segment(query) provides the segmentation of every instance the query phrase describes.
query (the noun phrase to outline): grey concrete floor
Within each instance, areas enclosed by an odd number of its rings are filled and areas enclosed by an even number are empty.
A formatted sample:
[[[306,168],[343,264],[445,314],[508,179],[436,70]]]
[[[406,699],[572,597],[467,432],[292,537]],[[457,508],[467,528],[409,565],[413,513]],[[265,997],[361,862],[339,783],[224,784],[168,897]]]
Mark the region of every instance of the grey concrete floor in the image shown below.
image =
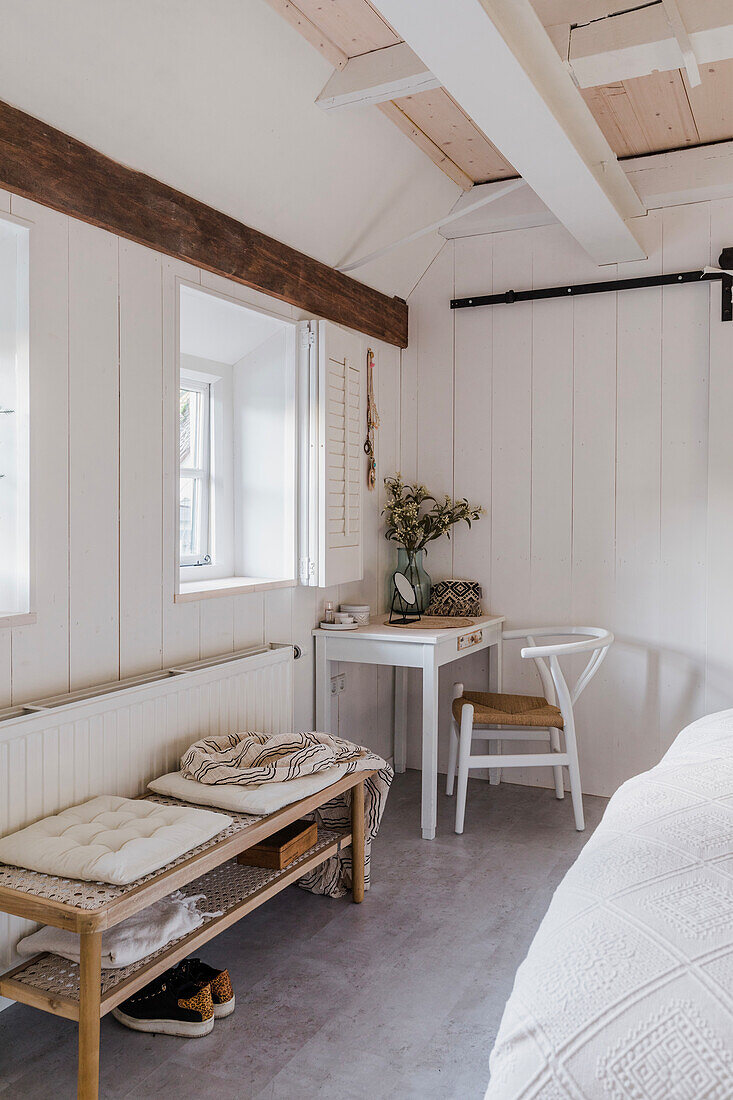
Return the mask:
[[[373,885],[362,906],[315,896],[291,887],[206,946],[200,955],[213,965],[229,967],[237,995],[237,1010],[206,1038],[187,1040],[129,1032],[109,1016],[102,1022],[101,1091],[103,1099],[171,1096],[178,1100],[380,1100],[390,1098],[481,1100],[488,1080],[488,1058],[513,978],[556,887],[603,814],[606,799],[585,797],[586,833],[575,832],[569,796],[560,804],[548,790],[470,780],[466,830],[460,838],[451,831],[454,801],[440,795],[437,839],[422,842],[419,831],[420,773],[409,772],[395,779],[373,855]],[[0,1014],[0,1100],[76,1097],[76,1027],[71,1023],[16,1004]]]

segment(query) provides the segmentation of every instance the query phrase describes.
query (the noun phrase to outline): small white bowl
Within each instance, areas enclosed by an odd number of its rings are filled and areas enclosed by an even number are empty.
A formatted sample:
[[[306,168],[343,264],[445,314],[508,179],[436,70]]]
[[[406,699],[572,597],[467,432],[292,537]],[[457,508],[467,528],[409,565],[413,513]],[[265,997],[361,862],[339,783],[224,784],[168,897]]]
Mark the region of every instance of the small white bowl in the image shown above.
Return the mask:
[[[341,604],[340,609],[341,613],[345,613],[351,615],[359,625],[368,625],[370,620],[370,605],[363,605]]]

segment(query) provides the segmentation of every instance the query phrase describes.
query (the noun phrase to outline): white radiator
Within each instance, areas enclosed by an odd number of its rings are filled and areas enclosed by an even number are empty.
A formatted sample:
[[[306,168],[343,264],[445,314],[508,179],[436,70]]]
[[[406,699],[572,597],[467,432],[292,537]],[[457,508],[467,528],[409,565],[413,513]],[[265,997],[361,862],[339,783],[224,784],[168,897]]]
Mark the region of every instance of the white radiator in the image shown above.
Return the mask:
[[[40,818],[102,793],[133,797],[143,792],[149,779],[176,769],[182,752],[199,737],[241,729],[255,729],[273,733],[292,731],[293,703],[292,680],[293,649],[289,646],[262,647],[39,701],[0,712],[0,836],[16,830]],[[0,914],[0,972],[14,961],[13,948],[28,923]]]

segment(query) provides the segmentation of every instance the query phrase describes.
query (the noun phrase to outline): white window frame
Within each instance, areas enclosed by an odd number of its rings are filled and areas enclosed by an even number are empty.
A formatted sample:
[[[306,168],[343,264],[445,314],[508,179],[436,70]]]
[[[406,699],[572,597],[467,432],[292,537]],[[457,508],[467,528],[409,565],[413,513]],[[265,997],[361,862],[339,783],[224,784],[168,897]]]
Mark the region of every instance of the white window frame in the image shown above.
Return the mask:
[[[181,383],[187,374],[205,378],[209,376],[195,371],[186,371],[180,349],[180,323],[181,289],[185,288],[231,302],[249,311],[273,317],[292,329],[293,351],[295,361],[297,319],[290,308],[274,299],[266,298],[273,308],[264,306],[266,296],[217,277],[217,284],[232,291],[228,293],[191,278],[181,270],[188,265],[171,263],[166,274],[163,293],[168,347],[171,351],[166,354],[166,407],[164,413],[164,452],[168,457],[164,464],[164,506],[173,520],[172,536],[165,536],[164,542],[170,548],[173,535],[172,575],[166,571],[166,587],[174,603],[184,603],[247,592],[296,587],[298,583],[298,544],[297,531],[299,502],[297,453],[294,457],[291,522],[293,529],[291,575],[280,578],[253,578],[237,574],[236,561],[229,570],[222,563],[232,555],[228,549],[222,555],[216,550],[221,507],[226,507],[219,483],[228,454],[220,454],[223,435],[218,429],[223,406],[228,400],[224,393],[219,393],[223,380],[211,377],[209,418],[210,428],[210,451],[209,544],[212,549],[212,565],[190,567],[180,560],[180,480],[179,407]],[[300,432],[300,410],[297,395],[297,362],[294,380],[294,427],[297,438]],[[227,446],[237,447],[233,438]],[[229,525],[233,527],[234,511]],[[175,394],[175,404],[170,398]]]
[[[181,568],[194,567],[204,567],[212,564],[211,502],[212,492],[212,472],[211,463],[212,443],[211,382],[197,378],[192,373],[181,369],[179,376],[179,394],[184,389],[197,392],[202,395],[202,453],[203,465],[199,467],[184,467],[179,464],[179,547],[180,545],[180,483],[185,477],[198,481],[201,487],[201,503],[198,519],[198,544],[201,548],[200,555],[180,555],[180,564]]]
[[[5,601],[0,598],[0,628],[36,623],[37,619],[35,610],[36,596],[35,569],[34,507],[32,499],[31,470],[30,379],[30,252],[34,223],[3,211],[0,218],[6,225],[17,229],[16,279],[17,295],[15,306],[15,355],[17,388],[12,403],[13,413],[1,413],[12,417],[16,423],[17,435],[16,464],[11,475],[16,487],[16,538],[13,550],[15,597],[5,607]],[[4,403],[0,393],[0,407]],[[8,560],[3,563],[8,569]]]

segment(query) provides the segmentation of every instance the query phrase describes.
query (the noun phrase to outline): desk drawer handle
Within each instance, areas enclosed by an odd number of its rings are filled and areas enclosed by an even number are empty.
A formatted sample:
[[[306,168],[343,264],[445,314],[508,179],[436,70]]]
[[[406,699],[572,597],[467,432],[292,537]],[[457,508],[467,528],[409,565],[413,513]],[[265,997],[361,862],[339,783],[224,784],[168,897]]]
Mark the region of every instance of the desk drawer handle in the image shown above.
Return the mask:
[[[480,643],[483,637],[483,630],[478,630],[473,632],[459,636],[457,640],[457,649],[460,651],[470,648]]]

